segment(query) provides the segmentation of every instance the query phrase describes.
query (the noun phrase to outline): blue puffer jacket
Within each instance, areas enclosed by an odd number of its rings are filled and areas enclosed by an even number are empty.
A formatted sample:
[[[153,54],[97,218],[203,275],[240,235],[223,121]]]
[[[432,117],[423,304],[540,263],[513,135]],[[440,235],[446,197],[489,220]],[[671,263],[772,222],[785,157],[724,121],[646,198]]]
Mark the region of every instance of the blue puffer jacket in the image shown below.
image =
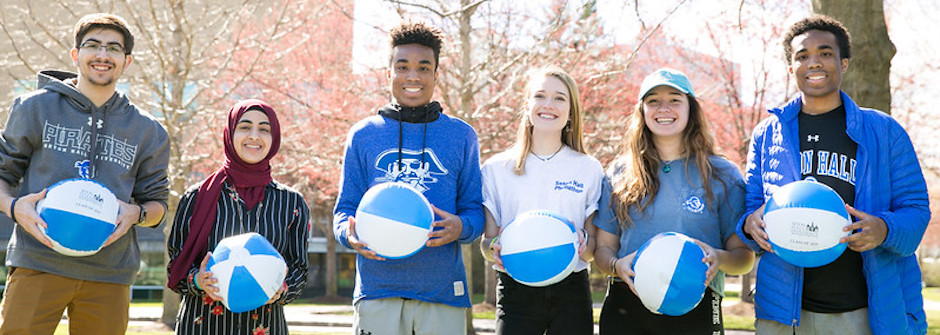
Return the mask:
[[[852,140],[858,143],[855,208],[883,219],[888,229],[886,240],[879,247],[862,253],[863,269],[868,287],[869,320],[873,334],[925,334],[927,327],[921,291],[921,272],[914,253],[922,238],[930,217],[926,184],[910,138],[902,127],[888,115],[876,110],[858,107],[843,91],[841,95],[846,111],[847,133]],[[753,132],[746,164],[746,212],[737,225],[737,235],[754,250],[760,251],[759,246],[742,231],[744,219],[764,204],[776,188],[801,178],[797,116],[801,109],[801,95],[782,107],[770,110],[773,115],[760,123]],[[803,269],[789,264],[772,253],[763,253],[757,270],[755,311],[758,318],[776,321],[788,325],[798,325],[801,303]]]

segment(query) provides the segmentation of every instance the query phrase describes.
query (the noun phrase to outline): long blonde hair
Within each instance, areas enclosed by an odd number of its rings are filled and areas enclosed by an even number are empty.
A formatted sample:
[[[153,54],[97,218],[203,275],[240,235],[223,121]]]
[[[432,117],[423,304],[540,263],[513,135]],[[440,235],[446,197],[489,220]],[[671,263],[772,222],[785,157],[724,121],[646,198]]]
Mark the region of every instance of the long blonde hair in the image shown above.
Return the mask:
[[[548,66],[529,72],[526,88],[527,102],[520,115],[521,117],[517,131],[515,144],[512,146],[517,150],[513,171],[517,175],[523,175],[528,154],[532,146],[532,138],[533,126],[526,116],[528,105],[528,94],[533,90],[531,86],[536,79],[540,79],[550,76],[557,78],[565,84],[569,93],[569,122],[562,130],[561,140],[563,144],[580,153],[586,153],[582,143],[582,132],[580,98],[578,87],[574,80],[567,72],[556,66]]]
[[[658,151],[653,141],[653,135],[645,123],[645,111],[642,99],[636,105],[631,116],[621,152],[613,164],[612,171],[618,175],[612,177],[613,188],[611,206],[624,229],[634,222],[628,213],[631,207],[642,213],[657,194],[660,186],[658,171],[661,161]],[[705,191],[706,202],[710,209],[715,196],[709,182],[712,177],[722,182],[709,160],[709,156],[716,156],[715,141],[700,105],[694,96],[686,94],[689,101],[689,122],[683,131],[681,143],[681,156],[689,158],[685,165],[694,160],[699,168]]]

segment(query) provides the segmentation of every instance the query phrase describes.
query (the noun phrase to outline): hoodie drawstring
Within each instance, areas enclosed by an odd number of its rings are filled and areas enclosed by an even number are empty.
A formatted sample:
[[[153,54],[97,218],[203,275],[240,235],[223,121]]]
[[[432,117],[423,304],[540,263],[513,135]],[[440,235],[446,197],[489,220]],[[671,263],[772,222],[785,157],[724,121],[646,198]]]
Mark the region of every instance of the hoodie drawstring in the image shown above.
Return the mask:
[[[398,160],[397,162],[399,171],[403,170],[402,159],[403,136],[403,122],[400,117],[400,119],[398,120],[399,124],[398,149]]]
[[[424,123],[424,128],[422,141],[421,160],[421,169],[425,168],[425,157],[424,152],[426,147],[426,143],[427,127],[428,123]]]
[[[403,146],[403,117],[400,117],[398,121],[399,122],[398,151],[398,168],[400,171],[403,170],[402,156]],[[422,149],[418,152],[421,157],[421,163],[420,167],[424,169],[426,162],[425,155],[424,155],[426,147],[426,142],[428,122],[424,122],[422,142]],[[425,110],[425,114],[427,114],[427,110]]]
[[[93,106],[91,110],[91,126],[90,151],[88,175],[87,178],[93,180],[96,175],[97,157],[98,147],[98,143],[97,139],[98,135],[98,124],[99,120],[97,117],[97,111],[99,108]],[[100,109],[106,113],[108,106],[107,102]]]

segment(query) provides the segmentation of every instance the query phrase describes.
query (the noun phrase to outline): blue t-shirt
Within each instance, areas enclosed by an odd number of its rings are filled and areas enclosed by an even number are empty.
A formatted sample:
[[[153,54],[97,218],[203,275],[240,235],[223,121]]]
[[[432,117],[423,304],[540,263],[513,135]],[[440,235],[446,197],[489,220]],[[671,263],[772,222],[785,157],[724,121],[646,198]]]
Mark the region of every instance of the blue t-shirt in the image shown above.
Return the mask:
[[[709,181],[715,200],[706,199],[705,191],[699,169],[694,160],[682,159],[671,162],[669,172],[657,169],[660,186],[658,193],[641,214],[634,207],[629,210],[633,223],[625,228],[617,218],[610,205],[612,186],[620,181],[623,168],[617,164],[613,165],[608,173],[608,179],[612,182],[605,182],[598,211],[594,223],[598,228],[620,237],[620,249],[616,256],[624,257],[634,252],[648,240],[659,233],[672,231],[684,234],[702,241],[715,248],[724,249],[724,242],[735,233],[735,224],[744,212],[744,199],[745,193],[743,176],[735,165],[726,159],[714,156],[709,158],[715,172],[720,177]],[[708,287],[723,294],[724,275],[717,275]]]

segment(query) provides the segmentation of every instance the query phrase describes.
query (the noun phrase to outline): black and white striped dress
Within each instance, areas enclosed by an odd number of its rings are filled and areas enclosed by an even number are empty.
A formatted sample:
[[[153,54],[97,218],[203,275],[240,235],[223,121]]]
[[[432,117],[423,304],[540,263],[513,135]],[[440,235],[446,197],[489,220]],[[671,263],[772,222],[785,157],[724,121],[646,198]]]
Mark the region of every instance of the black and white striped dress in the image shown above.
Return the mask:
[[[218,204],[216,223],[209,238],[210,251],[223,238],[253,231],[267,238],[285,259],[288,269],[286,280],[288,288],[276,302],[247,312],[234,313],[226,309],[221,302],[213,301],[193,285],[191,278],[197,272],[203,258],[198,256],[190,271],[190,275],[179,283],[176,290],[181,294],[182,300],[176,327],[176,334],[219,334],[230,335],[241,334],[260,335],[289,334],[282,306],[296,299],[306,282],[308,265],[307,258],[307,247],[309,210],[302,195],[296,191],[276,182],[272,182],[266,186],[263,200],[250,211],[227,182],[224,186]],[[178,256],[188,234],[198,189],[197,185],[186,192],[180,201],[167,247],[171,260]]]

